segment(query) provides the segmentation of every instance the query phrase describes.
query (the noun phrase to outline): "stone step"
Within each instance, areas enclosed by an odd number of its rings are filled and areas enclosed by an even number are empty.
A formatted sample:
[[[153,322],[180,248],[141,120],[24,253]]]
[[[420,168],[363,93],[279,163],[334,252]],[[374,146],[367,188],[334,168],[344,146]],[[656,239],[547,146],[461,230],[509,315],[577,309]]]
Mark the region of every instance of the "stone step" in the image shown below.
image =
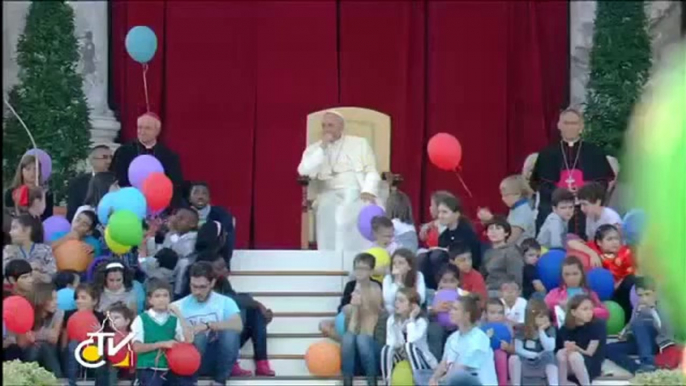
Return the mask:
[[[342,292],[336,292],[318,293],[314,292],[306,293],[287,293],[268,292],[264,293],[254,293],[252,294],[255,299],[263,304],[274,312],[287,312],[296,311],[319,312],[329,312],[336,311],[342,296]]]
[[[310,293],[314,291],[321,292],[342,292],[348,280],[347,275],[347,271],[293,271],[289,272],[269,271],[241,271],[237,272],[233,272],[229,278],[234,289],[238,292],[256,293],[257,292],[287,292]]]
[[[343,257],[340,252],[332,251],[288,250],[238,250],[234,252],[231,262],[231,268],[233,272],[244,271],[300,271],[304,270],[319,271],[350,270],[343,265]]]

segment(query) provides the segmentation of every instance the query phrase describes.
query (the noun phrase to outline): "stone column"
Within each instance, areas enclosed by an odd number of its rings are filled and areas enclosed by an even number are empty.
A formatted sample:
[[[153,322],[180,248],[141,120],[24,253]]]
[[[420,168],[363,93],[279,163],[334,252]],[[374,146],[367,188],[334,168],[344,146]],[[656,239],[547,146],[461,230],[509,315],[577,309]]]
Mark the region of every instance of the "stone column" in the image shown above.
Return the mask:
[[[582,105],[585,101],[586,87],[589,76],[589,56],[593,43],[593,37],[596,7],[596,1],[571,1],[570,7],[570,104],[576,106]],[[653,71],[658,68],[664,59],[669,56],[673,49],[681,41],[681,25],[682,3],[678,1],[646,1],[646,13],[649,18],[649,31],[652,41]]]
[[[79,42],[80,60],[77,69],[83,76],[84,81],[83,88],[90,108],[91,132],[91,143],[96,144],[105,144],[115,149],[118,145],[114,143],[120,129],[120,125],[109,108],[107,103],[108,91],[108,69],[109,65],[108,50],[108,3],[104,1],[72,1],[67,3],[75,9],[75,34]],[[19,36],[23,33],[26,15],[30,1],[3,1],[3,95],[6,96],[10,88],[18,82],[18,66],[16,62],[16,46]]]

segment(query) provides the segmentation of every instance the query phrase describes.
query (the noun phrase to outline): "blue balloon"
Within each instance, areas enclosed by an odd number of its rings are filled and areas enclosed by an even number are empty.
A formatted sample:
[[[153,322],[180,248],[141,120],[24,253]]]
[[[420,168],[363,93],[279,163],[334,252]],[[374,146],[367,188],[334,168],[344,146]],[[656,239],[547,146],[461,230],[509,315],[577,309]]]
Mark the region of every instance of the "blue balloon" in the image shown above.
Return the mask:
[[[136,214],[139,219],[145,219],[147,212],[147,203],[145,197],[138,189],[131,187],[126,187],[116,192],[113,204],[114,211],[124,210],[128,210]]]
[[[97,208],[97,212],[98,220],[102,225],[107,225],[110,216],[114,210],[114,207],[118,191],[116,192],[110,192],[105,195],[99,202]]]
[[[346,331],[345,327],[346,317],[344,313],[345,312],[341,312],[336,316],[335,323],[335,329],[338,335],[342,337],[345,333]]]
[[[133,289],[136,296],[137,302],[137,310],[139,314],[143,313],[145,311],[145,307],[146,294],[144,286],[138,281],[133,281]]]
[[[645,229],[646,221],[646,215],[644,211],[640,209],[632,209],[624,216],[622,229],[625,240],[628,245],[635,245],[639,244],[642,235]]]
[[[75,301],[75,296],[74,289],[70,288],[64,288],[57,291],[57,308],[64,311],[68,311],[75,310],[77,307]]]
[[[480,327],[483,331],[487,333],[491,329],[493,330],[493,334],[491,338],[491,347],[495,350],[501,348],[501,342],[504,341],[509,344],[512,340],[512,335],[509,329],[505,323],[497,323],[486,323],[481,325]]]
[[[132,28],[131,28],[127,34],[125,41],[126,50],[132,59],[142,64],[148,63],[155,55],[157,48],[157,38],[153,30],[146,26],[137,26]]]
[[[587,274],[587,278],[588,286],[594,291],[595,291],[601,301],[611,300],[615,289],[614,286],[614,279],[612,273],[608,270],[604,268],[592,268]]]
[[[566,255],[565,251],[561,249],[551,249],[541,257],[537,264],[537,270],[542,283],[548,291],[558,287],[560,285],[562,265]]]

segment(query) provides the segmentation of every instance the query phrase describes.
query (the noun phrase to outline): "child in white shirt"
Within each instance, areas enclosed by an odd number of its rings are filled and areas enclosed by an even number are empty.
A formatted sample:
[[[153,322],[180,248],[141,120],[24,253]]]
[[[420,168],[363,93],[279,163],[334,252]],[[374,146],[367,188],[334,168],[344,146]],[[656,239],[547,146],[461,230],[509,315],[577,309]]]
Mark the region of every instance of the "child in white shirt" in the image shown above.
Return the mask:
[[[389,384],[391,375],[396,364],[407,359],[414,373],[421,370],[429,370],[436,367],[437,361],[429,349],[427,341],[428,320],[421,315],[420,300],[418,293],[412,288],[400,288],[396,294],[394,311],[387,321],[387,330],[386,343],[381,352],[381,366],[383,379]]]
[[[394,313],[396,294],[400,288],[414,288],[420,297],[420,306],[424,304],[426,300],[426,287],[424,277],[421,272],[418,272],[416,268],[416,259],[414,254],[408,249],[400,248],[392,255],[391,262],[391,274],[385,276],[382,285],[384,305],[389,315]]]
[[[519,285],[513,278],[510,278],[501,284],[501,299],[505,308],[505,316],[508,322],[512,325],[523,324],[525,320],[527,300],[520,296],[521,294],[521,290]]]

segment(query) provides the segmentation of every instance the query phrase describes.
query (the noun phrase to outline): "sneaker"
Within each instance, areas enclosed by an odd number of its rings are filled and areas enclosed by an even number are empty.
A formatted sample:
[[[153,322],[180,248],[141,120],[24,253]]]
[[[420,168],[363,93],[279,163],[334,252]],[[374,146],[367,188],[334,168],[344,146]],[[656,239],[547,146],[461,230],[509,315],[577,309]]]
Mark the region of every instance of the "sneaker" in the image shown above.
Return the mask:
[[[259,360],[257,361],[256,362],[256,367],[255,374],[258,376],[262,376],[271,377],[275,376],[275,373],[271,368],[268,360]]]
[[[249,377],[253,375],[253,373],[249,370],[244,369],[240,367],[240,363],[236,362],[233,367],[231,373],[231,377]]]
[[[648,373],[656,371],[658,369],[653,365],[641,365],[637,371],[635,372],[638,374],[644,373]]]

